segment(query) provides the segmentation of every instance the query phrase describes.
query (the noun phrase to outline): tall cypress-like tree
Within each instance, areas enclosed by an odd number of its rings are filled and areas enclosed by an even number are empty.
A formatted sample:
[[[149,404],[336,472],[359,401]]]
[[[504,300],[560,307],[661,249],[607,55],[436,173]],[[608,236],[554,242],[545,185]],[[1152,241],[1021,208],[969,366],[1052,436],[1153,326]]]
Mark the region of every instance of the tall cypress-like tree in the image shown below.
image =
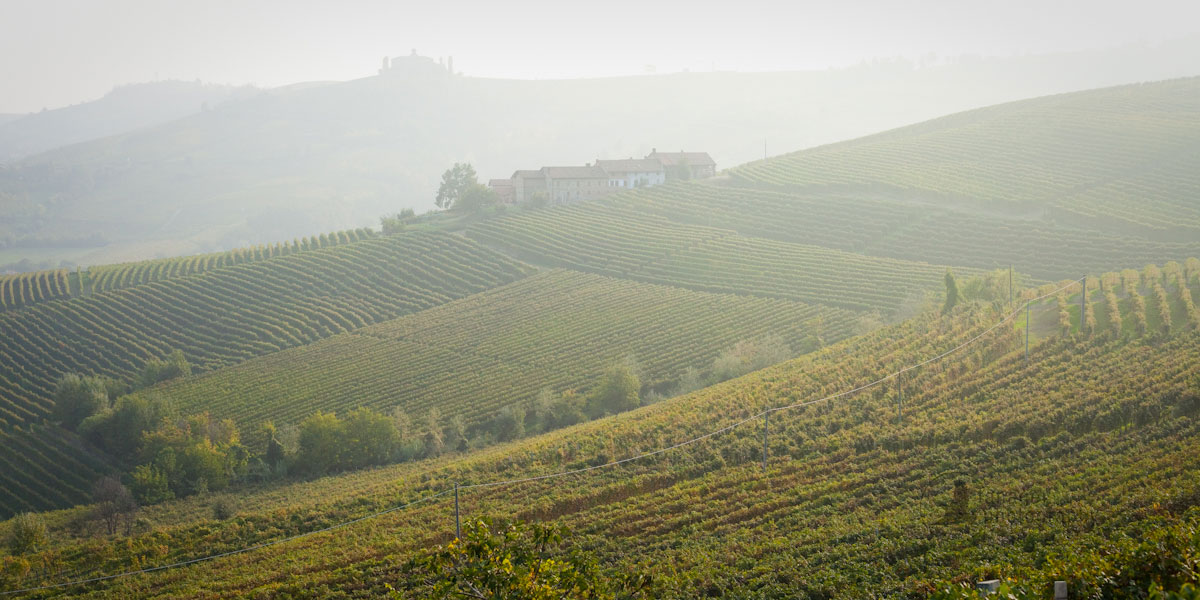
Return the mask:
[[[947,313],[957,304],[959,297],[957,283],[952,271],[948,269],[945,275],[946,299],[942,310],[943,314]]]

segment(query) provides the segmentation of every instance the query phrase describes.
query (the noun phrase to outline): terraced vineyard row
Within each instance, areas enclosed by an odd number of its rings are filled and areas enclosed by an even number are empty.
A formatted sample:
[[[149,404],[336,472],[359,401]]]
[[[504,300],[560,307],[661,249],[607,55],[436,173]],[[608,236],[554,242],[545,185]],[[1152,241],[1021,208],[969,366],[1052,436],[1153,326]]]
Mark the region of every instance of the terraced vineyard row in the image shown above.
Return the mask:
[[[552,480],[464,490],[460,499],[464,519],[487,515],[560,522],[575,528],[578,543],[612,566],[642,569],[674,583],[676,597],[739,595],[855,598],[896,596],[927,588],[931,579],[960,577],[1001,565],[1029,569],[1049,555],[1096,547],[1116,532],[1135,532],[1153,516],[1177,516],[1194,503],[1200,469],[1200,333],[1180,333],[1159,344],[1052,341],[1037,343],[1026,362],[1016,330],[1003,330],[945,363],[919,369],[905,379],[905,417],[897,420],[893,385],[819,405],[772,415],[767,473],[760,471],[761,428],[754,423],[657,457]],[[746,418],[762,409],[817,398],[852,387],[952,347],[990,325],[997,315],[975,310],[951,320],[931,314],[756,374],[612,419],[597,421],[454,460],[413,463],[302,483],[242,498],[239,518],[214,523],[199,499],[154,508],[152,518],[177,525],[131,541],[134,552],[152,543],[170,549],[151,564],[217,553],[333,524],[446,489],[453,480],[467,484],[553,473],[664,447]],[[120,580],[72,590],[86,596],[133,594],[149,585],[159,593],[232,597],[259,593],[369,597],[401,577],[405,559],[448,538],[453,530],[453,497],[446,496],[360,525],[146,578]],[[92,573],[122,569],[110,554],[99,560],[83,538],[60,550],[68,567]],[[966,514],[955,514],[951,500],[955,480],[966,483]]]
[[[1054,209],[1055,214],[1117,231],[1173,233],[1193,239],[1200,233],[1200,204],[1195,201],[1200,185],[1200,162],[1195,141],[1200,133],[1200,77],[1046,97],[975,110],[868,137],[747,164],[730,171],[736,180],[775,185],[887,190],[904,190],[937,198],[967,198],[1004,207],[1038,207]]]
[[[290,242],[236,249],[225,252],[97,266],[73,271],[61,269],[0,276],[0,311],[34,304],[45,301],[71,298],[86,294],[110,291],[159,280],[198,274],[212,269],[240,264],[363,240],[377,235],[370,228],[353,229],[299,239]]]
[[[706,291],[776,297],[855,310],[892,311],[922,291],[940,286],[945,267],[922,263],[871,257],[813,246],[739,236],[730,230],[674,223],[625,206],[597,203],[563,206],[480,223],[468,229],[468,235],[485,243],[498,246],[517,256],[565,267]]]
[[[109,291],[159,280],[197,274],[211,269],[257,261],[314,249],[326,248],[368,239],[376,235],[372,229],[363,228],[354,230],[346,230],[299,239],[290,242],[236,249],[224,252],[91,267],[85,273],[86,285],[91,292]]]
[[[146,361],[179,349],[201,371],[227,366],[257,356],[308,343],[439,304],[518,279],[529,273],[528,268],[484,249],[460,236],[414,232],[211,270],[196,276],[168,279],[92,296],[40,304],[20,311],[0,314],[0,424],[36,421],[49,413],[49,399],[55,381],[65,373],[101,374],[129,381]]]
[[[780,336],[797,353],[815,348],[819,337],[827,343],[850,336],[857,320],[852,312],[830,308],[819,308],[785,300],[709,294],[558,269],[401,318],[170,385],[160,390],[187,410],[207,410],[251,428],[267,418],[279,424],[296,422],[318,410],[342,412],[361,405],[385,411],[398,406],[417,419],[435,405],[445,418],[461,416],[469,426],[491,418],[504,406],[529,404],[542,388],[588,390],[606,368],[632,355],[642,371],[643,384],[662,387],[676,380],[689,367],[706,370],[718,354],[739,342],[771,334]]]
[[[94,481],[116,470],[101,453],[92,451],[74,434],[53,425],[33,425],[29,429],[15,428],[0,431],[0,519],[6,519],[20,512],[59,509],[90,501]]]
[[[66,269],[53,270],[0,276],[0,311],[28,305],[47,300],[70,297],[75,294],[69,282],[72,273]]]
[[[866,194],[775,191],[695,183],[659,186],[628,194],[615,201],[620,207],[691,225],[718,225],[749,235],[893,258],[984,269],[1013,266],[1019,271],[1046,280],[1115,268],[1137,268],[1166,259],[1200,255],[1200,243],[1166,243],[1056,226],[1047,222],[990,216],[979,216],[946,209],[871,198]]]

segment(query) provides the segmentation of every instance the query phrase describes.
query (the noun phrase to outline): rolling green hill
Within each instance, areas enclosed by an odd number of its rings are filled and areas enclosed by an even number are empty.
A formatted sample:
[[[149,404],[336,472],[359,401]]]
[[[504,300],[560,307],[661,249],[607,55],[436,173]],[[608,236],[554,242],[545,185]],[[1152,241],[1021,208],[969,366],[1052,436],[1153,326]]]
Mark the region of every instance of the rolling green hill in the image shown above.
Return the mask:
[[[920,200],[969,205],[992,210],[1040,214],[1059,221],[1125,234],[1168,236],[1194,242],[1200,237],[1200,77],[1087,91],[1020,101],[961,113],[880,134],[743,165],[730,171],[737,181],[800,188],[867,191]]]
[[[209,270],[194,276],[173,278],[71,300],[46,302],[0,316],[0,424],[35,422],[48,414],[54,382],[65,373],[101,374],[129,382],[147,360],[178,350],[203,372],[290,347],[297,346],[433,306],[523,277],[530,269],[484,249],[459,236],[412,232]]]
[[[43,301],[72,298],[99,292],[109,291],[155,281],[198,274],[211,269],[245,263],[308,250],[330,247],[372,237],[376,232],[365,229],[334,232],[283,243],[237,249],[226,252],[96,266],[74,271],[59,269],[0,276],[0,311],[32,305]]]
[[[851,335],[858,319],[852,312],[782,300],[703,293],[582,273],[555,270],[390,321],[153,389],[189,413],[207,410],[220,417],[233,417],[246,432],[264,420],[291,425],[319,410],[339,413],[363,405],[385,413],[396,407],[419,419],[435,406],[446,420],[457,416],[473,427],[495,416],[503,406],[529,407],[541,389],[588,391],[606,368],[631,358],[636,362],[645,389],[667,390],[691,367],[705,373],[719,354],[738,343],[774,334],[797,355]]]
[[[307,481],[260,469],[227,492],[168,501],[143,509],[137,532],[111,539],[87,537],[85,506],[49,515],[53,542],[23,573],[21,559],[0,555],[0,588],[121,572],[269,544],[238,556],[65,590],[82,596],[372,597],[403,576],[403,560],[450,538],[452,484],[459,483],[464,514],[567,523],[580,546],[613,567],[649,571],[679,597],[922,597],[935,579],[1044,574],[1054,556],[1085,556],[1114,538],[1184,519],[1199,522],[1200,309],[1200,218],[1193,151],[1200,136],[1200,78],[1049,97],[983,109],[735,168],[728,176],[619,193],[599,201],[539,209],[519,207],[450,219],[426,218],[401,234],[320,242],[303,252],[268,250],[90,268],[86,281],[58,271],[0,280],[0,297],[21,306],[0,315],[0,457],[1,513],[68,506],[86,498],[87,484],[112,464],[45,422],[54,383],[63,372],[98,373],[129,382],[145,362],[181,349],[200,373],[135,393],[169,397],[182,412],[234,419],[251,451],[268,444],[256,427],[266,419],[287,427],[318,411],[401,409],[405,444],[421,443],[431,424],[482,428],[504,411],[587,394],[613,363],[636,362],[644,392],[670,392],[740,342],[772,336],[802,357],[747,376],[595,421],[500,445],[488,432],[437,457]],[[1011,265],[1041,286],[1014,295],[1007,278],[986,271]],[[937,310],[948,266],[958,275],[959,306]],[[292,541],[274,542],[392,509],[376,519]],[[763,466],[764,410],[772,410]],[[1009,311],[1036,296],[1031,312]]]
[[[824,247],[882,257],[983,269],[1015,267],[1019,271],[1045,280],[1122,268],[1138,268],[1163,261],[1200,255],[1200,235],[1189,242],[1166,242],[1059,225],[1042,219],[1019,218],[892,199],[885,193],[830,192],[813,189],[774,191],[760,188],[694,182],[643,189],[614,201],[621,207],[683,224],[730,228],[743,235]]]
[[[940,284],[946,267],[916,262],[871,257],[821,247],[742,236],[729,229],[675,223],[645,213],[618,200],[614,203],[598,201],[579,205],[558,206],[472,225],[467,233],[470,237],[530,261],[621,277],[706,291],[776,297],[855,310],[890,312]]]
[[[1003,313],[977,304],[947,316],[931,313],[748,376],[636,411],[475,453],[333,477],[241,495],[236,518],[211,520],[210,499],[196,498],[155,507],[144,514],[161,525],[153,533],[135,535],[121,552],[57,528],[54,551],[72,576],[112,572],[216,553],[310,531],[445,491],[454,480],[463,484],[460,505],[466,518],[488,515],[561,522],[575,528],[578,543],[608,564],[644,570],[667,580],[678,597],[719,596],[855,598],[920,593],[934,580],[974,573],[1013,576],[1038,568],[1046,555],[1086,552],[1119,533],[1135,533],[1152,518],[1181,518],[1199,495],[1200,335],[1187,328],[1150,342],[1097,335],[1042,336],[1025,360],[1019,327],[990,329]],[[405,557],[448,539],[453,529],[453,497],[443,497],[327,533],[175,570],[54,591],[82,596],[168,594],[231,597],[257,594],[368,597],[399,578]],[[898,417],[896,379],[855,394],[771,414],[767,470],[761,471],[762,416],[735,427],[760,411],[814,401],[878,379],[905,366],[933,357],[977,336],[978,340],[958,353],[904,374],[904,416]],[[732,430],[660,455],[563,477],[485,487],[470,485],[596,466],[692,439],[726,426]],[[951,501],[956,480],[963,483],[965,501]],[[1038,312],[1054,314],[1054,298],[1038,303]]]

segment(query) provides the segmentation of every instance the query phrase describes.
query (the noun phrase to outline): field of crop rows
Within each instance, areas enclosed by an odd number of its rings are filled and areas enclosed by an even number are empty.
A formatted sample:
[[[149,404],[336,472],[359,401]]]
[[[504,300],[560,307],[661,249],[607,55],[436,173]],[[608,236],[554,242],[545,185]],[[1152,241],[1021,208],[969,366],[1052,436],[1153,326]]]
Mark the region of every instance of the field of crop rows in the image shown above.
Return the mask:
[[[299,239],[292,242],[236,249],[225,252],[97,266],[73,271],[61,269],[0,276],[0,312],[45,301],[70,298],[94,293],[119,289],[165,279],[194,275],[213,269],[344,244],[366,239],[375,235],[374,230],[364,229],[348,230]]]
[[[346,230],[296,240],[292,242],[236,249],[226,252],[107,265],[91,267],[84,272],[86,292],[109,291],[160,280],[198,274],[211,269],[240,264],[317,249],[331,247],[367,239],[375,235],[374,230],[364,229]]]
[[[7,428],[0,431],[0,520],[20,512],[49,510],[68,507],[90,501],[93,482],[116,469],[98,453],[92,453],[76,435],[56,426],[39,424],[20,428]]]
[[[740,233],[781,241],[815,245],[877,256],[932,263],[986,269],[1014,266],[1018,272],[1049,280],[1112,269],[1135,268],[1162,261],[1200,255],[1200,241],[1192,243],[1160,242],[1056,226],[1048,222],[978,215],[875,198],[871,194],[788,192],[710,185],[698,182],[682,185],[655,186],[622,197],[619,206],[683,224],[712,225],[734,229]]]
[[[1200,80],[1194,78],[1047,97],[971,111],[869,137],[748,164],[731,170],[736,180],[786,186],[828,186],[859,189],[896,189],[990,202],[1000,206],[1037,206],[1080,215],[1092,224],[1145,231],[1182,231],[1200,235],[1200,205],[1194,201],[1200,185],[1200,161],[1194,141],[1200,133]]]
[[[739,341],[777,334],[797,353],[815,348],[819,336],[828,344],[851,335],[857,316],[847,311],[773,299],[712,294],[557,269],[411,315],[168,386],[161,390],[186,410],[203,410],[235,419],[245,428],[271,418],[276,424],[295,423],[318,410],[342,412],[361,405],[385,411],[398,405],[418,420],[435,405],[446,418],[459,415],[471,426],[494,416],[504,406],[529,404],[542,388],[588,390],[604,370],[632,355],[642,373],[643,383],[654,385],[673,383],[689,366],[705,371],[717,355]]]
[[[73,274],[67,269],[51,270],[0,276],[0,312],[10,309],[37,303],[46,300],[65,298],[74,295],[69,279]]]
[[[528,268],[482,248],[459,236],[413,232],[216,269],[196,276],[169,279],[90,296],[41,304],[0,315],[0,423],[34,422],[49,413],[49,398],[56,380],[65,373],[100,374],[128,380],[149,360],[180,349],[194,366],[204,372],[282,349],[304,344],[426,308],[518,279],[529,273]]]
[[[626,207],[594,203],[557,207],[482,223],[471,227],[468,235],[485,243],[502,247],[515,255],[565,267],[706,291],[775,297],[854,310],[892,311],[922,291],[939,287],[945,267],[922,263],[874,257],[813,246],[740,236],[731,230],[676,223]]]
[[[817,406],[773,415],[767,473],[760,471],[761,427],[753,423],[671,453],[577,476],[465,491],[460,502],[464,519],[486,515],[557,521],[575,528],[578,543],[614,565],[636,565],[657,575],[683,574],[681,598],[749,591],[858,597],[901,595],[939,578],[1000,564],[1032,567],[1048,553],[1091,546],[1153,514],[1181,511],[1195,495],[1200,455],[1194,373],[1200,366],[1200,336],[1183,332],[1157,344],[1054,341],[1037,344],[1026,362],[1015,330],[1000,330],[997,337],[941,363],[909,374],[904,419],[895,417],[895,388],[891,385]],[[153,543],[171,548],[163,562],[230,550],[275,537],[322,527],[446,489],[453,480],[464,484],[543,474],[629,456],[700,435],[766,408],[811,399],[857,385],[955,345],[994,321],[994,313],[947,320],[931,315],[753,375],[614,419],[598,421],[457,459],[451,468],[442,460],[409,464],[301,483],[241,500],[240,518],[214,523],[195,500],[154,512],[165,523],[196,511],[196,521],[154,533]],[[96,595],[133,593],[147,585],[175,595],[253,595],[253,590],[318,595],[338,590],[367,598],[400,574],[406,557],[448,539],[453,529],[453,497],[443,498],[362,524],[145,579],[127,579],[85,588]],[[955,519],[947,507],[955,479],[968,485],[970,513]],[[65,554],[81,570],[97,563],[82,539]],[[120,569],[108,556],[104,570]]]

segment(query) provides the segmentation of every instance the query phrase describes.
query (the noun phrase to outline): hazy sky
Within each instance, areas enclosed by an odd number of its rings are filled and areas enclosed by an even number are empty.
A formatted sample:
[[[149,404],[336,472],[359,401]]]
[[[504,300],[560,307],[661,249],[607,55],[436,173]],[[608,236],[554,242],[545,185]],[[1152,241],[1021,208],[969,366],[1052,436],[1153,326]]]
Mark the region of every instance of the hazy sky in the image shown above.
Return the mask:
[[[791,70],[845,66],[880,57],[972,54],[1007,55],[1109,47],[1132,43],[1154,43],[1200,32],[1200,2],[1193,0],[985,0],[734,1],[614,0],[582,2],[530,0],[461,1],[357,0],[318,2],[299,0],[0,0],[0,112],[27,112],[95,99],[118,84],[164,78],[273,86],[301,81],[350,79],[374,74],[383,56],[408,54],[411,49],[432,57],[454,55],[456,69],[472,76],[546,78],[640,74],[652,64],[659,73],[683,70]]]

